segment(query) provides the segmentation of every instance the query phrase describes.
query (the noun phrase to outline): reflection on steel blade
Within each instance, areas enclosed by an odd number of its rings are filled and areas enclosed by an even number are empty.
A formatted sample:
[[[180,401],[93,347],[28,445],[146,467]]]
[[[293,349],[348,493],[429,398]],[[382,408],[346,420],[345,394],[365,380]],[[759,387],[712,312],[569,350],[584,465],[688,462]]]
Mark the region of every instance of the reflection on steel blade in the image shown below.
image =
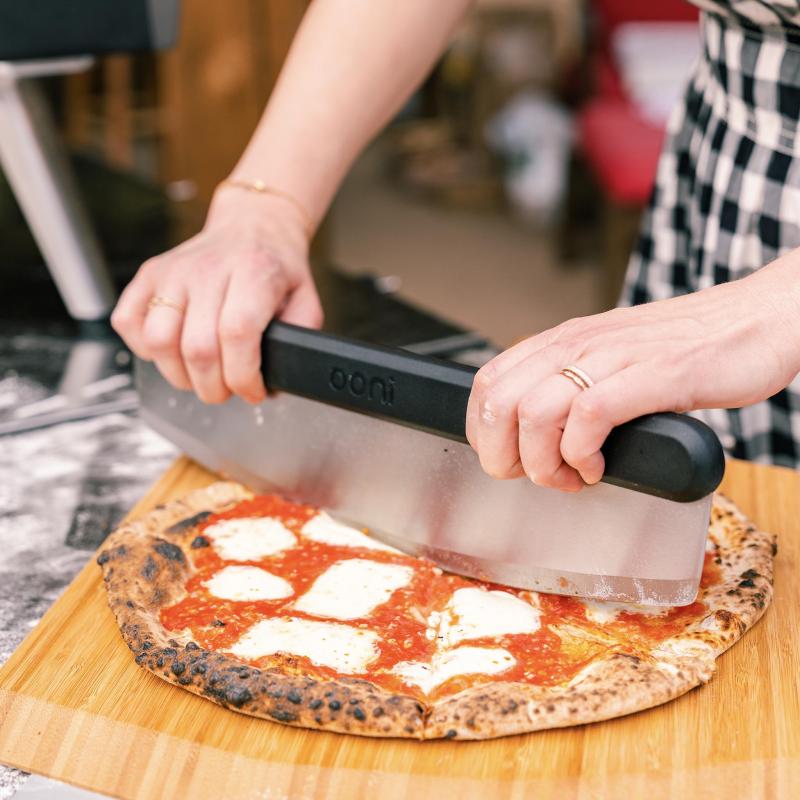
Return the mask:
[[[447,569],[499,583],[550,592],[657,605],[681,605],[693,602],[702,569],[711,497],[685,505],[602,483],[572,495],[537,487],[525,478],[502,482],[486,476],[470,446],[389,422],[281,392],[254,408],[235,398],[220,406],[205,406],[193,394],[172,389],[152,365],[139,363],[136,368],[143,414],[149,423],[202,463],[262,491],[276,491],[290,498],[324,507],[342,518],[369,528],[376,536],[405,551],[430,557]]]

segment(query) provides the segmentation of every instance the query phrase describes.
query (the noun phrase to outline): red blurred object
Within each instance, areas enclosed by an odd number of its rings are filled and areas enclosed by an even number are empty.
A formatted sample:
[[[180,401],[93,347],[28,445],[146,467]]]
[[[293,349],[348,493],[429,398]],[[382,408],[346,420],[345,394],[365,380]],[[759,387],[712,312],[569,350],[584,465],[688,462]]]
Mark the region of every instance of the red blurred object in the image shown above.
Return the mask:
[[[595,31],[593,44],[592,71],[595,81],[595,93],[579,111],[577,123],[579,144],[586,160],[609,199],[618,204],[640,206],[646,202],[651,192],[664,133],[663,127],[646,120],[627,95],[612,52],[611,43],[615,30],[624,23],[650,21],[692,21],[698,19],[698,10],[684,0],[653,0],[649,3],[638,0],[594,0]]]

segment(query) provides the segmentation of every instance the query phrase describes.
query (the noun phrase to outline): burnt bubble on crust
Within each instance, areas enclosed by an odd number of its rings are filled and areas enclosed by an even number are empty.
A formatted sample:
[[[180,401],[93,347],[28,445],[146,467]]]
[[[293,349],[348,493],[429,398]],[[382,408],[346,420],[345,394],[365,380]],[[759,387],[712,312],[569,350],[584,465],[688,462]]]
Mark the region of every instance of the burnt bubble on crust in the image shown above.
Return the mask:
[[[153,580],[157,572],[157,564],[151,555],[148,555],[145,560],[141,568],[140,573],[142,577],[149,581]]]
[[[190,546],[192,549],[196,549],[205,548],[210,546],[210,542],[208,538],[202,535],[197,535],[192,541]]]
[[[184,555],[182,549],[175,544],[164,540],[158,540],[154,546],[155,551],[164,557],[169,560],[181,562],[184,560]]]
[[[224,511],[252,495],[240,485],[220,483],[197,492],[133,522],[125,523],[107,539],[100,561],[112,611],[137,664],[178,687],[237,712],[292,725],[381,737],[404,736],[422,738],[425,723],[414,698],[392,695],[362,678],[318,679],[298,672],[297,665],[275,658],[267,668],[251,667],[224,653],[206,650],[183,633],[166,631],[158,619],[161,608],[177,601],[185,590],[185,581],[193,572],[186,554],[199,536],[197,529],[188,525],[165,539],[165,531],[195,513]],[[162,545],[172,543],[183,551],[183,559],[169,558],[176,552]],[[124,557],[119,557],[127,544],[128,550]],[[225,620],[217,620],[215,624],[223,627]],[[133,601],[133,609],[125,603]]]
[[[268,712],[271,717],[280,722],[287,723],[292,723],[297,722],[298,719],[297,714],[282,708],[274,708]]]
[[[183,533],[190,529],[195,527],[212,515],[213,512],[209,510],[203,510],[189,517],[180,520],[166,529],[166,533],[172,534],[179,533]]]
[[[239,686],[237,687],[229,687],[224,694],[225,701],[236,708],[240,708],[245,704],[252,700],[252,695],[249,689],[245,686]]]
[[[98,556],[96,560],[97,564],[101,566],[101,567],[114,558],[126,557],[128,551],[125,544],[121,544],[115,547],[106,547]],[[108,544],[108,539],[106,543]]]

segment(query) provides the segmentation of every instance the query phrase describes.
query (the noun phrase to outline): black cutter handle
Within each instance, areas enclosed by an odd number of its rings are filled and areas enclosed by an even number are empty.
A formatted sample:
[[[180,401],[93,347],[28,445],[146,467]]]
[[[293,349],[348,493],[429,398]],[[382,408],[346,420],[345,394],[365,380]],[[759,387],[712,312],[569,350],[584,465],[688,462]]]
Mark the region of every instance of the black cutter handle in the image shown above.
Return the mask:
[[[465,422],[467,402],[476,370],[470,367],[414,354],[403,350],[364,343],[275,321],[267,328],[262,345],[264,378],[269,389],[277,389],[393,421],[465,442]],[[711,429],[696,419],[669,412],[644,416],[613,429],[602,449],[606,465],[602,481],[680,502],[690,502],[706,496],[718,486],[724,470],[724,456],[718,439]]]

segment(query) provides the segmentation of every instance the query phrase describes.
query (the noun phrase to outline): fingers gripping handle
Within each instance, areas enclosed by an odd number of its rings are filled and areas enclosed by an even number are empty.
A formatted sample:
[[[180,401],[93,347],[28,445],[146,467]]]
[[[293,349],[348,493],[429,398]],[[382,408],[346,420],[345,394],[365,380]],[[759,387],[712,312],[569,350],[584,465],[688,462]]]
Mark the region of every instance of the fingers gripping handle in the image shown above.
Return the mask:
[[[262,368],[267,386],[393,421],[465,442],[465,422],[467,403],[476,369],[470,367],[425,357],[397,349],[368,344],[275,321],[267,328],[262,345]],[[602,481],[681,502],[695,501],[716,489],[725,467],[722,450],[716,435],[700,421],[676,414],[656,414],[640,417],[613,430],[602,449],[607,465]]]

